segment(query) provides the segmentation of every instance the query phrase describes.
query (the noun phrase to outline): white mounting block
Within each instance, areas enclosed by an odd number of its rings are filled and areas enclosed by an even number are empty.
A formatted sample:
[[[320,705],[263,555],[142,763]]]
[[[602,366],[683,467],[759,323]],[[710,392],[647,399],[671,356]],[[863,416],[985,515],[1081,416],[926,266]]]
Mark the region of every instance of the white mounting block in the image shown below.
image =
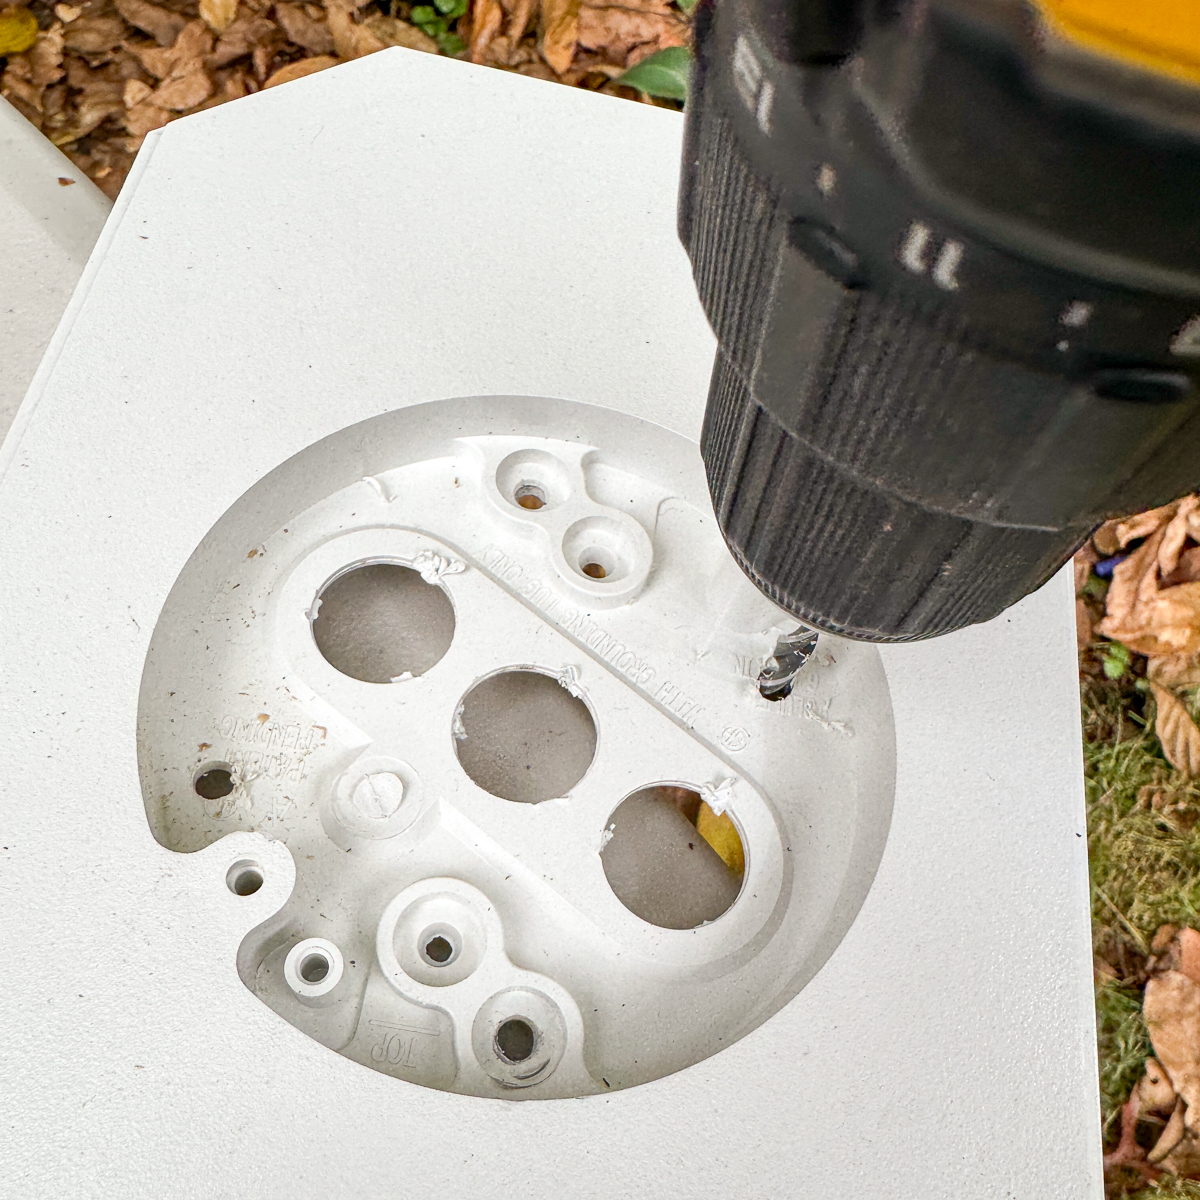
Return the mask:
[[[528,1196],[1099,1197],[1101,1181],[1073,613],[1065,575],[997,620],[927,644],[874,649],[826,639],[792,701],[770,706],[746,678],[785,622],[720,555],[696,445],[714,347],[672,226],[681,123],[676,114],[395,49],[171,125],[149,138],[0,458],[0,728],[4,729],[0,901],[11,972],[0,1003],[6,1177],[18,1196]],[[617,854],[622,802],[649,786],[701,801],[741,839],[745,869],[732,884],[703,844],[720,904],[703,921],[656,915],[626,888],[645,860]],[[426,604],[421,637],[354,609],[389,579]],[[508,753],[516,714],[537,689],[557,739]],[[401,657],[363,653],[382,629]]]

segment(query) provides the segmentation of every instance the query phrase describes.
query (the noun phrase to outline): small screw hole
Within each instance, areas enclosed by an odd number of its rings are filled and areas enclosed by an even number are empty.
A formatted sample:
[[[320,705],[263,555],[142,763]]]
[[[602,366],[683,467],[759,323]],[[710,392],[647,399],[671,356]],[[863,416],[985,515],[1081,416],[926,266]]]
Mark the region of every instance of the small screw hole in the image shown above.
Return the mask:
[[[532,1055],[536,1040],[534,1030],[528,1022],[517,1017],[506,1021],[497,1028],[495,1036],[496,1049],[503,1058],[512,1063],[524,1062]]]
[[[425,955],[435,963],[442,964],[448,961],[453,953],[453,946],[445,937],[435,936],[425,945]]]
[[[582,565],[581,569],[584,575],[594,579],[604,579],[607,575],[606,569],[600,564],[596,562],[588,562]]]
[[[301,963],[299,971],[300,976],[305,982],[313,984],[318,983],[325,979],[330,969],[329,960],[322,954],[314,953],[306,956]]]
[[[263,884],[263,876],[259,867],[253,864],[242,864],[234,867],[227,878],[227,883],[231,891],[238,896],[248,896],[257,892]]]
[[[535,511],[544,507],[546,503],[545,494],[542,489],[532,484],[522,484],[515,489],[514,496],[516,504],[526,510]]]
[[[231,771],[228,767],[217,766],[207,769],[194,780],[194,790],[202,799],[213,800],[220,799],[228,795],[233,791],[234,787]]]

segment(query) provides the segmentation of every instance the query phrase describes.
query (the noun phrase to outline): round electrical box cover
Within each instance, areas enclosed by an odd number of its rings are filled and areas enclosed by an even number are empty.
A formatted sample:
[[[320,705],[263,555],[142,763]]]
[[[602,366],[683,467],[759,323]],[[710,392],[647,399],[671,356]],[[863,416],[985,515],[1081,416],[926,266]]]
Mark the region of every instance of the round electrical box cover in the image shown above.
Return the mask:
[[[896,766],[891,701],[877,650],[823,635],[786,700],[766,701],[755,686],[764,661],[796,622],[758,593],[730,558],[713,517],[696,444],[657,425],[608,409],[551,399],[491,397],[436,401],[391,412],[332,434],[269,473],[224,514],[185,565],[160,615],[145,665],[139,706],[139,763],[148,822],[160,844],[193,852],[236,832],[254,831],[285,843],[296,864],[296,884],[283,908],[248,935],[237,958],[244,983],[287,1021],[356,1062],[408,1082],[486,1097],[557,1099],[636,1085],[684,1068],[734,1043],[793,997],[835,949],[857,914],[878,866],[890,819]],[[264,882],[241,841],[226,880],[235,895],[251,894]]]

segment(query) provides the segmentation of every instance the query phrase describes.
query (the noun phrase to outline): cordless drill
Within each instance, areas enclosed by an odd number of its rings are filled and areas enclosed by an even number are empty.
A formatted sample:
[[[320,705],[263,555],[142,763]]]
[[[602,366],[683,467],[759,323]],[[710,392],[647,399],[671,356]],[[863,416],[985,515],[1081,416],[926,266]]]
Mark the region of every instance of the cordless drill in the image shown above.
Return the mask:
[[[809,627],[870,641],[902,641],[939,635],[994,616],[1047,580],[1104,518],[1167,502],[1200,482],[1200,7],[1190,0],[710,0],[700,0],[678,222],[704,308],[719,340],[701,446],[717,518],[733,555],[758,587]]]

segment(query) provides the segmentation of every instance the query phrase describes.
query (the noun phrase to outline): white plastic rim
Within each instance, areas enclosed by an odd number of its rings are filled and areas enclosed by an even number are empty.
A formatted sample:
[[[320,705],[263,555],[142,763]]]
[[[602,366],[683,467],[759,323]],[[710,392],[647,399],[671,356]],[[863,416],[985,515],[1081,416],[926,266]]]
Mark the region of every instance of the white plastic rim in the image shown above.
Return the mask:
[[[274,917],[249,934],[238,956],[245,983],[287,1020],[348,1057],[403,1080],[481,1096],[552,1099],[633,1086],[687,1066],[738,1040],[798,992],[843,938],[869,889],[886,838],[894,784],[894,738],[888,689],[876,649],[826,637],[789,700],[767,703],[753,684],[763,660],[793,621],[760,596],[731,561],[712,516],[696,445],[638,418],[564,401],[494,397],[434,402],[383,415],[324,439],[270,473],[224,515],[192,556],[166,602],[147,654],[139,712],[139,759],[148,819],[159,842],[187,853],[237,831],[258,830],[284,842],[296,861],[296,890]],[[744,848],[745,869],[720,915],[687,928],[650,924],[623,903],[601,857],[622,800],[666,781],[728,816]],[[485,737],[462,723],[462,699],[483,681],[531,671],[550,680],[565,707],[582,701],[595,729],[572,786],[538,804],[506,801],[475,782],[458,759],[463,737]],[[450,599],[455,621],[450,645],[430,669],[374,684],[342,673],[324,658],[312,635],[316,601],[330,581],[374,562],[406,566]],[[535,772],[571,756],[570,732],[510,727],[517,709],[498,701],[483,743]],[[338,952],[339,969],[306,982],[293,948],[317,937]],[[234,789],[215,803],[195,793],[196,770],[211,762],[227,764]],[[497,1021],[526,1022],[530,1060],[509,1061],[499,1048]],[[528,1011],[501,1013],[498,996],[521,997]]]

